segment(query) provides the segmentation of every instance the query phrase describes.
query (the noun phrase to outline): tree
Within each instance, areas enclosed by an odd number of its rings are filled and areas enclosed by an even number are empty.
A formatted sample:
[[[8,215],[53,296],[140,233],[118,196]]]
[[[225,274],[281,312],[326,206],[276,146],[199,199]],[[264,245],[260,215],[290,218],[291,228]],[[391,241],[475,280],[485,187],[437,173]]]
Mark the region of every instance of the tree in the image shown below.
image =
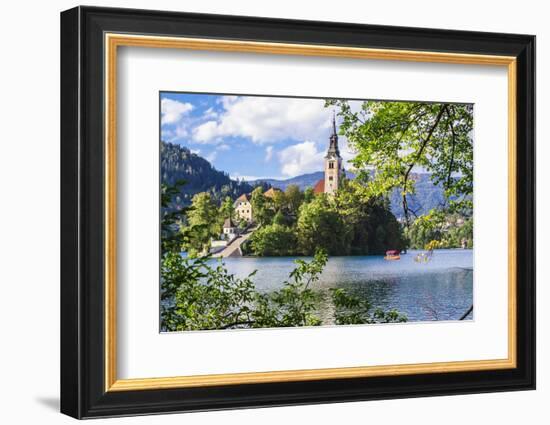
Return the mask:
[[[296,227],[298,236],[299,251],[305,255],[311,255],[315,249],[322,249],[331,255],[348,255],[350,251],[351,231],[345,224],[341,216],[332,206],[329,199],[326,195],[322,194],[309,203],[301,206]]]
[[[187,210],[179,206],[177,202],[178,195],[180,192],[180,187],[186,184],[184,180],[180,180],[171,186],[164,184],[161,185],[161,252],[173,251],[178,252],[182,249],[183,242],[183,236],[180,230],[181,218]],[[173,199],[177,199],[174,204]]]
[[[305,189],[303,196],[303,201],[304,203],[308,203],[312,201],[315,197],[315,196],[313,188],[309,187]]]
[[[285,193],[279,190],[276,190],[273,195],[271,202],[274,212],[285,212],[288,208],[288,204],[287,199]]]
[[[204,254],[209,250],[211,237],[216,237],[221,233],[222,227],[222,223],[218,212],[218,208],[209,193],[203,192],[193,196],[191,207],[188,209],[186,220],[188,225],[182,228],[183,240],[184,238],[183,246],[191,257],[196,257]]]
[[[204,225],[209,227],[213,230],[217,230],[218,216],[218,209],[210,194],[205,192],[201,192],[193,196],[192,200],[192,204],[187,214],[187,223],[191,226],[195,226]]]
[[[422,168],[430,172],[433,184],[442,184],[450,207],[454,209],[471,208],[471,198],[473,187],[473,106],[468,104],[431,103],[419,102],[397,102],[365,101],[359,111],[352,110],[349,103],[344,100],[331,100],[326,103],[340,108],[339,115],[344,119],[340,129],[357,153],[352,162],[355,168],[364,174],[370,175],[374,173],[368,189],[374,194],[387,194],[396,187],[401,189],[402,203],[406,227],[411,224],[411,215],[416,215],[408,206],[407,194],[414,193],[414,182],[410,176],[415,168]]]
[[[296,245],[296,237],[292,229],[284,225],[275,223],[260,228],[250,237],[250,247],[254,255],[263,256],[284,256],[291,255],[295,252],[294,249]]]
[[[406,242],[400,225],[390,209],[388,199],[383,196],[378,196],[370,194],[366,191],[364,182],[360,178],[355,180],[344,180],[334,198],[335,207],[342,217],[352,236],[351,245],[351,253],[355,255],[384,254],[386,250],[392,249],[401,250],[406,248]]]
[[[437,242],[437,248],[459,248],[464,247],[469,248],[473,248],[473,217],[465,218],[461,215],[457,214],[449,214],[442,210],[434,209],[424,216],[417,218],[407,231],[407,236],[409,239],[411,248],[420,249],[425,249],[428,244],[433,241]]]
[[[288,209],[288,213],[293,216],[297,216],[300,207],[304,199],[304,194],[302,193],[297,185],[292,184],[288,185],[285,191],[285,196],[287,204]]]
[[[254,215],[255,221],[262,225],[266,225],[271,223],[274,213],[274,212],[270,205],[270,200],[263,195],[263,191],[262,187],[256,187],[252,192],[251,196],[251,200],[252,210]]]
[[[220,219],[223,220],[228,219],[226,218],[234,219],[234,204],[231,198],[230,197],[226,197],[222,203],[219,210],[220,215]]]
[[[281,211],[278,211],[273,218],[273,224],[282,225],[288,225],[289,223],[289,221]]]

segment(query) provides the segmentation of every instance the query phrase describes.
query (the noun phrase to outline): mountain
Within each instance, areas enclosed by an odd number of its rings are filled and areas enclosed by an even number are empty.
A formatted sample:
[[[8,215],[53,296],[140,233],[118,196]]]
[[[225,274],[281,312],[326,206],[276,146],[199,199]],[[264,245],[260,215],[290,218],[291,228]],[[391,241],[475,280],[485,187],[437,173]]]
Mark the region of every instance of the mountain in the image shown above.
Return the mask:
[[[217,200],[221,200],[226,196],[230,196],[233,200],[244,193],[249,193],[254,189],[255,185],[242,181],[237,181],[230,178],[226,173],[216,170],[207,160],[192,152],[184,146],[163,142],[161,144],[161,182],[164,184],[172,185],[179,180],[185,180],[186,184],[182,186],[180,196],[176,197],[175,206],[182,206],[189,205],[193,196],[197,193],[202,192],[210,192]]]
[[[428,173],[415,173],[410,176],[415,180],[415,193],[407,196],[407,201],[409,209],[414,212],[419,216],[427,213],[432,209],[443,205],[445,202],[444,190],[440,185],[436,186],[431,180],[431,175]],[[404,218],[402,203],[402,198],[400,189],[394,189],[390,196],[390,203],[392,212],[399,218]]]
[[[418,215],[426,214],[433,208],[441,205],[444,201],[444,195],[443,190],[440,186],[436,186],[432,183],[429,173],[415,173],[410,175],[416,182],[416,193],[407,197],[409,208]],[[314,186],[316,182],[324,177],[324,173],[320,171],[290,178],[285,180],[273,179],[260,179],[247,182],[254,185],[262,183],[266,183],[274,187],[284,190],[291,184],[297,185],[302,190]],[[399,189],[395,189],[390,196],[390,203],[391,209],[394,215],[399,218],[403,217],[402,201]],[[346,174],[348,178],[354,178],[354,174],[346,170]]]
[[[218,201],[229,195],[233,200],[244,193],[250,193],[256,186],[261,185],[266,189],[273,187],[284,190],[291,184],[297,185],[302,191],[315,185],[325,174],[321,171],[302,175],[287,179],[261,179],[250,181],[239,181],[231,179],[228,174],[215,169],[208,161],[183,146],[162,142],[161,147],[161,182],[172,186],[176,181],[184,179],[187,183],[181,188],[181,195],[176,198],[176,205],[181,206],[189,205],[193,196],[200,192],[210,192]],[[407,196],[409,207],[419,215],[424,214],[443,203],[444,199],[443,189],[438,186],[434,186],[428,173],[417,173],[411,175],[416,181],[416,194]],[[400,190],[396,189],[389,195],[391,208],[395,216],[399,218],[403,217]],[[348,178],[355,178],[353,173],[346,171]]]
[[[315,183],[324,177],[324,173],[321,171],[317,172],[306,174],[298,176],[284,180],[278,179],[262,179],[247,181],[250,184],[254,185],[264,183],[266,183],[274,187],[282,190],[286,190],[287,186],[292,185],[297,185],[302,191],[309,187],[313,187]]]

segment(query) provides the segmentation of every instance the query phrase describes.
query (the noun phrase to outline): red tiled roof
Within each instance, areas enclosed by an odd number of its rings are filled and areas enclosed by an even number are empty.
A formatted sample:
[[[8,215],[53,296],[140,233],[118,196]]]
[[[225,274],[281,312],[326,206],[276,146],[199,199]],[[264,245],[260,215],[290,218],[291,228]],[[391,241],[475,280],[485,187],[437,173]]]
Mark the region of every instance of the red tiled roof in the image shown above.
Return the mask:
[[[242,194],[241,196],[237,198],[235,202],[241,201],[245,202],[243,201],[248,201],[248,198],[246,194]]]
[[[267,197],[272,198],[274,197],[276,192],[281,192],[281,190],[276,188],[274,188],[272,187],[264,193],[264,196]]]
[[[320,194],[325,192],[325,187],[324,183],[325,183],[324,179],[320,179],[315,185],[313,189],[314,194]]]

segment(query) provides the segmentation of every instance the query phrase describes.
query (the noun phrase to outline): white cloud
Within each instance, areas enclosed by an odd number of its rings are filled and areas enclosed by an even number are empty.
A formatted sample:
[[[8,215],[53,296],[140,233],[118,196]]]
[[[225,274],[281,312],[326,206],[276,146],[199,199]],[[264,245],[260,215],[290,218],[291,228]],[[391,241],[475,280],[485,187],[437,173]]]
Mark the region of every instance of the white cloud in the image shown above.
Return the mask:
[[[215,119],[218,117],[218,113],[216,111],[213,107],[209,107],[203,114],[203,119]]]
[[[171,99],[167,98],[163,98],[161,101],[161,121],[162,125],[169,124],[173,124],[178,122],[182,117],[193,109],[193,105],[189,103],[186,103]]]
[[[188,138],[189,136],[189,124],[180,122],[180,124],[172,128],[162,128],[161,134],[162,140],[174,143],[181,139]]]
[[[213,162],[217,157],[218,152],[216,150],[212,151],[212,152],[205,156],[205,159],[212,164]]]
[[[190,136],[189,135],[189,130],[187,125],[183,124],[177,126],[174,132],[174,139],[179,139]]]
[[[265,161],[268,162],[272,159],[273,155],[273,146],[269,145],[271,146],[267,146],[265,150],[266,154],[265,157]]]
[[[281,164],[281,170],[282,174],[288,177],[292,177],[303,174],[323,170],[324,164],[324,151],[318,151],[315,143],[311,141],[304,141],[304,142],[290,146],[282,150],[279,154],[279,160]]]
[[[195,140],[204,143],[211,143],[222,137],[228,137],[232,136],[249,138],[255,143],[261,144],[288,139],[298,140],[327,138],[330,126],[331,112],[324,107],[324,101],[320,99],[306,99],[259,97],[222,97],[221,102],[225,109],[216,120],[210,120],[196,127],[193,134]]]
[[[218,137],[218,126],[216,121],[208,121],[196,127],[193,131],[193,135],[195,140],[201,142],[212,142],[214,138]]]

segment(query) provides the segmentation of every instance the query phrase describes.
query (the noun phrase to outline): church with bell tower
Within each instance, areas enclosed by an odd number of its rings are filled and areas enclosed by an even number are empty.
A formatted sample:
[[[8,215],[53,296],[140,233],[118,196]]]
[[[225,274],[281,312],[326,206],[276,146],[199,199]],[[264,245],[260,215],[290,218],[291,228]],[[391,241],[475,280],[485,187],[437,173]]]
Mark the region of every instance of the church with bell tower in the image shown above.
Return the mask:
[[[318,194],[321,193],[333,194],[337,191],[344,173],[342,162],[338,145],[338,137],[336,129],[335,117],[333,114],[332,127],[332,133],[329,139],[329,146],[326,154],[324,158],[324,179],[319,180],[314,187],[314,193]]]

